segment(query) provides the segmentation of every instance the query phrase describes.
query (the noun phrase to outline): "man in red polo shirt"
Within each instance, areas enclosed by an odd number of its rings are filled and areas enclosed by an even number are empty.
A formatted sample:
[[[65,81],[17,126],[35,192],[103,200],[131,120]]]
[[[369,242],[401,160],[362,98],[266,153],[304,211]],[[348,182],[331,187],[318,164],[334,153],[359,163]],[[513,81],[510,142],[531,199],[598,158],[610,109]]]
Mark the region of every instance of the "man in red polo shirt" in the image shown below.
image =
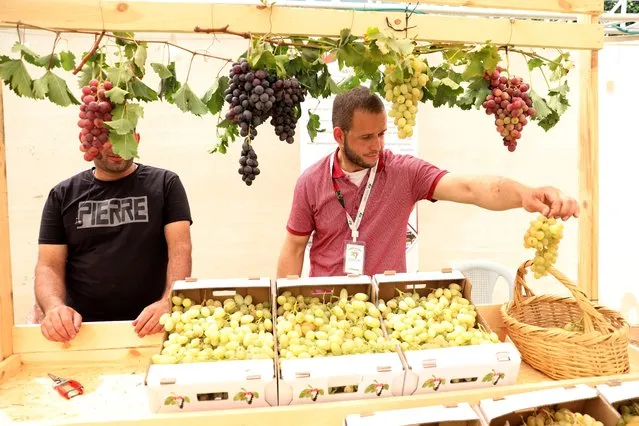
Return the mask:
[[[287,225],[287,235],[279,257],[277,276],[301,275],[305,249],[310,236],[315,232],[310,253],[310,276],[331,276],[355,273],[370,275],[390,270],[406,272],[405,232],[409,216],[416,202],[423,200],[443,200],[475,205],[490,210],[498,211],[519,208],[566,220],[579,215],[578,203],[552,187],[531,188],[509,179],[495,176],[471,177],[456,175],[411,155],[399,155],[384,149],[384,135],[387,128],[387,116],[381,99],[363,86],[338,95],[334,101],[332,115],[334,137],[338,145],[336,152],[312,165],[299,178],[295,188],[292,207]]]

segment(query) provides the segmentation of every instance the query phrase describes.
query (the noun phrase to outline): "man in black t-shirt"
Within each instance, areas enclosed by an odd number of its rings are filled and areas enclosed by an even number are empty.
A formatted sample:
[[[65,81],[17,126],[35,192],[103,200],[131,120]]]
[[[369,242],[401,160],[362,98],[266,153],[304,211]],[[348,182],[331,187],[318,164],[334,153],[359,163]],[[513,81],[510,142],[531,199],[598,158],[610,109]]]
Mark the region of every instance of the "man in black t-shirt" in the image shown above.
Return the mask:
[[[132,320],[136,331],[140,337],[162,331],[159,321],[161,314],[170,311],[169,296],[174,281],[191,275],[191,247],[190,226],[192,222],[187,195],[178,175],[170,171],[124,160],[109,149],[101,158],[94,160],[95,167],[80,173],[56,185],[50,192],[43,210],[39,238],[39,252],[35,275],[35,293],[37,303],[44,313],[41,325],[43,336],[52,341],[68,341],[74,338],[82,322]]]

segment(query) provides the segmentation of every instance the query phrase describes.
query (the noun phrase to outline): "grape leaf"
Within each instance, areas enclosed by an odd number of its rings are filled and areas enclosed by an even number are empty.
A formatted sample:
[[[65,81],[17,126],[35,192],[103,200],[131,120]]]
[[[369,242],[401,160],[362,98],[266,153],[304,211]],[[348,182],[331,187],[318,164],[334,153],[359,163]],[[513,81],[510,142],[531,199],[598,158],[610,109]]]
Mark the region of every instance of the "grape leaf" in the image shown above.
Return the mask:
[[[61,66],[59,55],[57,54],[42,56],[35,58],[32,64],[41,67],[46,67],[47,69],[59,67]]]
[[[174,103],[174,96],[177,90],[181,87],[181,82],[177,81],[175,67],[175,62],[171,62],[167,67],[167,71],[171,72],[171,76],[162,79],[160,83],[160,90],[159,97],[162,99],[166,99],[170,103]]]
[[[208,111],[207,105],[202,102],[189,87],[188,83],[186,83],[177,90],[173,98],[176,106],[184,112],[190,112],[198,116],[205,115]]]
[[[134,98],[146,102],[155,101],[158,99],[158,95],[155,91],[145,84],[138,78],[134,77],[127,85],[128,91],[132,94]]]
[[[530,97],[533,102],[533,107],[535,110],[535,114],[533,117],[534,120],[541,120],[548,116],[548,115],[552,114],[552,110],[548,106],[545,100],[538,95],[535,91],[531,90],[530,93]]]
[[[105,92],[105,95],[115,104],[123,104],[125,99],[125,97],[129,92],[118,87],[114,84],[113,88]]]
[[[134,76],[133,72],[128,66],[124,65],[119,67],[114,67],[107,70],[107,76],[108,80],[112,82],[115,87],[122,85],[120,84],[125,84],[129,82]]]
[[[49,69],[42,78],[43,80],[39,86],[46,86],[47,87],[46,94],[49,100],[54,103],[61,106],[78,105],[80,103],[69,89],[65,80],[55,74]],[[40,91],[44,87],[40,87]]]
[[[36,99],[45,99],[48,92],[48,85],[44,74],[43,76],[33,81],[33,97]]]
[[[173,398],[172,396],[168,396],[164,401],[164,405],[171,405]]]
[[[493,373],[488,373],[483,377],[482,382],[491,382],[493,379]]]
[[[311,110],[308,110],[309,118],[307,124],[307,130],[312,143],[319,132],[324,132],[326,129],[320,129],[320,117],[318,114],[314,114]]]
[[[554,110],[549,107],[546,101],[542,98],[535,92],[531,90],[530,96],[533,101],[533,106],[536,112],[533,120],[537,121],[538,126],[547,131],[556,125],[560,118],[559,114]]]
[[[224,104],[224,91],[228,88],[229,82],[229,78],[226,76],[222,76],[214,82],[210,89],[206,92],[202,100],[206,105],[210,113],[214,115],[220,112]]]
[[[389,390],[389,384],[384,384],[383,387],[384,390]]]
[[[80,74],[78,81],[78,86],[81,88],[85,86],[89,85],[90,80],[94,78],[98,78],[100,76],[104,76],[106,73],[105,69],[101,68],[99,65],[87,63],[83,68]]]
[[[131,39],[135,38],[135,34],[132,32],[118,31],[114,31],[113,34],[116,38],[116,44],[118,45],[125,46],[131,44],[135,44],[135,42],[128,40],[124,40],[120,37]]]
[[[323,389],[319,389],[318,392],[319,395],[324,395],[325,393]]]
[[[470,110],[472,107],[479,108],[491,92],[486,81],[481,77],[477,77],[471,81],[466,90],[457,100],[457,104],[461,110]]]
[[[113,130],[119,135],[125,135],[133,131],[134,127],[130,120],[124,119],[112,120],[114,121],[105,122],[104,124]]]
[[[217,126],[218,130],[217,131],[218,143],[213,149],[209,150],[209,153],[214,153],[218,152],[222,154],[226,153],[230,142],[233,142],[238,135],[239,137],[239,130],[238,126],[229,120],[224,119]],[[219,131],[221,130],[225,131],[222,133]]]
[[[161,79],[164,79],[172,77],[173,75],[169,69],[164,65],[159,63],[152,63],[150,64],[152,68],[158,75]]]
[[[142,118],[144,114],[144,110],[140,105],[136,104],[126,103],[128,104],[120,105],[116,106],[111,112],[113,120],[117,120],[122,119],[128,120],[132,125],[135,128],[137,125],[139,118]],[[105,122],[106,125],[110,122]]]
[[[143,45],[139,44],[141,45],[138,45],[136,51],[135,50],[134,63],[142,70],[144,70],[146,61],[147,59],[147,48]]]
[[[283,55],[279,55],[275,56],[275,65],[277,76],[281,78],[285,78],[287,75],[286,65],[289,61],[289,56],[284,54]]]
[[[243,392],[238,392],[238,393],[234,395],[233,400],[234,401],[238,401],[242,400],[243,394]]]
[[[373,384],[369,384],[365,389],[365,393],[373,393],[375,390],[375,385]]]
[[[15,53],[20,53],[21,57],[28,63],[35,64],[36,59],[37,59],[41,56],[17,40],[12,47],[12,51]]]
[[[299,398],[304,398],[308,397],[309,393],[310,393],[308,389],[303,389],[300,393]]]
[[[544,63],[541,59],[537,58],[532,58],[534,59],[530,59],[527,63],[529,71],[531,71],[535,69],[536,68],[540,68],[542,67]]]
[[[467,56],[469,62],[462,74],[462,77],[465,81],[478,76],[483,76],[484,72],[492,72],[495,68],[501,59],[497,47],[493,45],[486,45],[479,49],[479,50],[468,53]]]
[[[133,132],[128,133],[124,135],[121,135],[115,132],[109,132],[109,139],[113,146],[113,152],[121,157],[126,160],[138,157],[138,150],[137,152],[138,144],[135,135]]]
[[[3,62],[0,66],[0,77],[18,96],[31,97],[33,96],[32,87],[32,79],[27,70],[24,63],[21,59],[20,59]]]
[[[259,393],[257,392],[253,392],[253,398],[255,399],[259,398]]]
[[[75,67],[74,60],[75,62],[75,55],[70,51],[64,51],[60,52],[60,61],[62,68],[66,71],[70,71],[74,69]]]
[[[190,399],[187,395],[186,397],[185,395],[184,400],[186,403],[190,403]]]
[[[460,86],[459,84],[454,81],[450,78],[448,77],[446,77],[440,80],[441,84],[443,84],[449,87],[454,90],[458,89]]]

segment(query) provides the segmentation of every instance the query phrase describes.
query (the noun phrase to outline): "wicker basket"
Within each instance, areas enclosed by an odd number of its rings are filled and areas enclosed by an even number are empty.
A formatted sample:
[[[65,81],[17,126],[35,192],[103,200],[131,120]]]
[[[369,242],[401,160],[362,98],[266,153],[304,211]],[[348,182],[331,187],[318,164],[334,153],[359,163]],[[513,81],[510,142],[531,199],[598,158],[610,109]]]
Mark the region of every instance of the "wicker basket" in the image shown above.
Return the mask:
[[[573,297],[550,295],[535,296],[525,282],[526,269],[532,265],[533,261],[527,261],[519,267],[516,278],[513,300],[502,306],[501,311],[508,334],[526,363],[554,379],[564,379],[622,374],[629,372],[629,325],[618,312],[591,303],[583,292],[576,287],[569,279],[552,267],[548,268],[549,272],[571,291]],[[562,328],[570,322],[583,322],[583,332],[568,331]]]

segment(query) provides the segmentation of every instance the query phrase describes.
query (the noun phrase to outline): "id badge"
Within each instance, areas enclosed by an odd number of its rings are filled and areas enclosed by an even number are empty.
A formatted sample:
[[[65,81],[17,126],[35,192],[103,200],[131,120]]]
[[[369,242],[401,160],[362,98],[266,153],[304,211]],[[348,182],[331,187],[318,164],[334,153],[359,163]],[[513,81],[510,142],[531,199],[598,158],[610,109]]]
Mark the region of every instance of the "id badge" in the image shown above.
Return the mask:
[[[364,270],[365,248],[364,242],[359,241],[355,242],[351,241],[347,241],[345,245],[344,266],[344,272],[347,274],[353,274],[362,275]]]

